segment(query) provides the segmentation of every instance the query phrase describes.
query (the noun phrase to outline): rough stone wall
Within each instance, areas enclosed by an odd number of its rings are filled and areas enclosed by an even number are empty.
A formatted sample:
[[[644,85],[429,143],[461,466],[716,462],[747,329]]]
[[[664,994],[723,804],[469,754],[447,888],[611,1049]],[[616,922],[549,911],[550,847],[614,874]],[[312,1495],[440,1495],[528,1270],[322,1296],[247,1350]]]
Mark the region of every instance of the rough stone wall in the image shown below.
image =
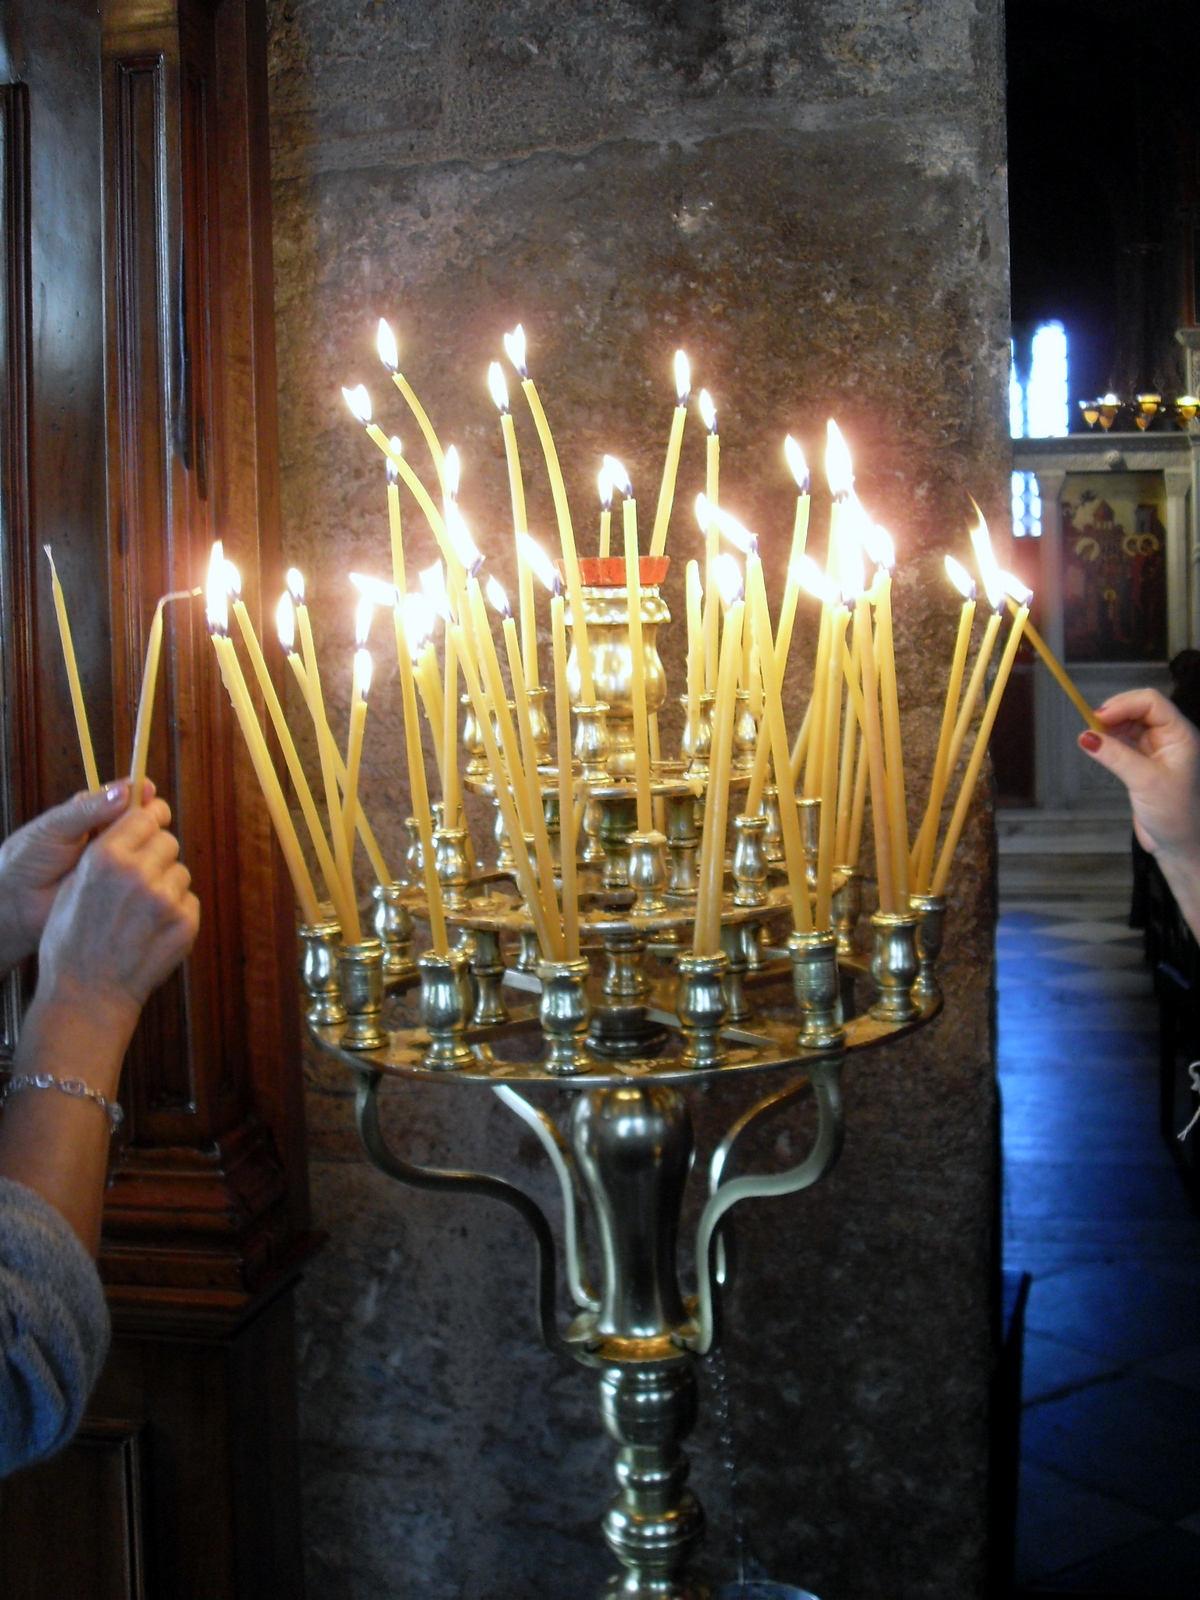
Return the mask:
[[[401,337],[404,370],[465,462],[462,502],[493,567],[513,592],[501,434],[483,377],[505,330],[521,319],[564,464],[582,548],[594,546],[598,456],[615,452],[631,469],[648,535],[673,399],[670,356],[681,344],[720,408],[723,500],[761,534],[771,594],[778,595],[795,501],[780,447],[790,429],[819,467],[825,417],[836,415],[855,450],[859,492],[900,548],[896,606],[904,729],[911,770],[928,773],[957,608],[939,571],[944,549],[963,551],[967,489],[1005,529],[1007,274],[999,0],[714,0],[555,4],[545,0],[273,0],[271,57],[276,271],[286,552],[306,570],[331,698],[345,703],[350,655],[349,568],[387,569],[381,458],[344,412],[339,385],[366,380],[384,426],[426,472],[418,433],[373,356],[375,319],[388,314]],[[990,816],[982,797],[961,849],[947,939],[945,1016],[910,1043],[848,1067],[846,1152],[833,1177],[811,1194],[744,1209],[726,1320],[729,1393],[742,1500],[755,1546],[770,1573],[834,1600],[966,1596],[982,1592],[996,1115],[990,1018],[993,875]],[[314,1203],[331,1240],[301,1289],[302,1421],[310,1593],[325,1599],[517,1600],[592,1596],[609,1566],[596,1526],[612,1480],[590,1377],[539,1351],[532,1332],[530,1251],[516,1221],[486,1203],[405,1193],[360,1160],[342,1076],[309,1061]],[[416,1156],[517,1174],[553,1203],[537,1150],[488,1096],[450,1087],[392,1098],[392,1121]],[[363,789],[386,852],[398,857],[407,802],[393,661],[378,650]],[[707,1390],[693,1473],[712,1520],[708,1559],[717,1575],[732,1575],[730,1496]],[[689,507],[704,478],[702,432],[693,418],[685,442],[666,596],[681,620],[683,561],[698,549]],[[526,412],[516,403],[533,528],[550,536],[551,503]],[[807,696],[812,616],[802,612],[786,700],[793,728]],[[697,1101],[700,1137],[710,1137],[743,1093],[726,1089]],[[411,502],[405,512],[411,571],[433,557]],[[682,688],[682,620],[661,635],[669,675]],[[799,1119],[760,1152],[782,1162],[804,1139]],[[828,511],[818,470],[813,545],[820,548]]]

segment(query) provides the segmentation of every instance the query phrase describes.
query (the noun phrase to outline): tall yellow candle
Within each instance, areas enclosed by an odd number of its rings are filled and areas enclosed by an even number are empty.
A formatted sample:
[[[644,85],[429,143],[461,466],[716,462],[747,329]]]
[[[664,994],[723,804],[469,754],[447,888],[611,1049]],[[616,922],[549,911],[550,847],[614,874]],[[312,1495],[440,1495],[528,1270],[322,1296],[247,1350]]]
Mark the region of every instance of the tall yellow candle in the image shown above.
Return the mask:
[[[704,690],[704,645],[702,633],[701,603],[702,593],[699,565],[695,559],[687,563],[685,574],[685,588],[687,627],[687,710],[689,733],[688,747],[694,751],[699,722],[700,698]]]
[[[558,776],[562,902],[565,947],[568,960],[578,959],[580,954],[577,873],[577,854],[569,694],[566,674],[567,658],[563,599],[556,593],[551,600],[551,611]]]
[[[1028,616],[1028,605],[1023,605],[1017,610],[976,737],[932,882],[932,893],[939,896],[945,894],[952,858],[959,842],[988,743]]]
[[[777,772],[778,794],[785,861],[794,927],[797,932],[811,932],[813,924],[808,892],[804,854],[791,770],[788,762],[779,762]],[[787,751],[787,737],[776,657],[772,651],[765,650],[762,657],[764,717],[770,741],[776,749]],[[755,555],[747,560],[747,584],[748,602],[758,615],[760,632],[764,634],[770,629],[765,588],[759,558]]]
[[[454,829],[460,827],[461,799],[457,729],[458,677],[457,649],[456,644],[448,630],[445,643],[445,685],[442,703],[442,742],[443,760],[441,773],[443,789],[443,812],[447,828]]]
[[[821,788],[822,803],[819,827],[816,899],[814,921],[817,931],[827,931],[831,925],[832,880],[836,831],[837,776],[843,675],[841,668],[843,647],[850,613],[845,605],[837,605],[831,617],[830,669],[828,673],[824,714],[824,753]]]
[[[53,600],[76,728],[88,790],[99,790],[100,781],[92,743],[63,592],[50,546],[45,544],[44,549],[50,564]]]
[[[677,402],[672,421],[649,553],[653,557],[663,556],[672,508],[690,391],[690,368],[684,351],[677,350],[674,359]]]
[[[731,607],[725,620],[718,674],[717,693],[713,716],[713,741],[702,834],[700,880],[696,917],[695,954],[714,955],[719,947],[720,909],[724,879],[725,849],[735,698],[745,603],[739,598]]]
[[[966,664],[976,608],[975,587],[969,576],[953,557],[947,556],[945,562],[947,571],[964,596],[947,687],[927,806],[919,833],[913,847],[913,880],[917,892],[924,893],[930,877],[942,804],[949,779],[947,760]]]
[[[440,482],[444,474],[444,453],[437,436],[424,409],[410,385],[399,369],[398,345],[393,332],[386,320],[380,319],[377,335],[377,349],[381,360],[417,422],[429,448]]]
[[[1094,732],[1103,733],[1104,727],[1062,665],[1031,622],[1026,620],[1023,632],[1047,668],[1071,701],[1089,729]],[[1009,595],[1007,603],[1010,611],[1015,617],[1018,608],[1017,602]]]
[[[306,604],[303,578],[293,567],[286,576],[295,609],[296,622],[299,630],[308,690],[308,706],[314,725],[325,791],[330,836],[347,912],[357,917],[352,871],[342,826],[342,809],[333,755],[335,744],[328,723],[308,608]]]
[[[539,884],[548,919],[553,922],[557,917],[559,909],[555,896],[553,865],[543,804],[528,696],[520,673],[520,657],[515,623],[507,604],[507,599],[499,585],[495,583],[496,595],[491,594],[491,586],[496,580],[489,579],[489,596],[494,604],[501,599],[502,626],[512,679],[522,754],[519,779],[525,783],[528,811],[533,823],[532,831],[537,859]]]
[[[954,772],[984,683],[1003,617],[1003,611],[997,608],[989,618],[985,626],[977,656],[959,710],[950,739],[946,759],[947,782]]]
[[[445,702],[442,681],[437,664],[435,650],[430,642],[421,647],[419,657],[413,664],[414,679],[430,732],[439,783],[444,792],[447,781],[445,731]],[[406,637],[417,638],[416,621],[410,620],[405,627]],[[454,826],[447,813],[446,828]]]
[[[857,736],[865,713],[860,686],[860,666],[861,646],[856,638],[849,653],[843,640],[843,671],[846,687],[846,707],[842,746],[841,768],[839,778],[834,853],[834,866],[847,865],[852,814]]]
[[[572,612],[572,623],[580,671],[582,702],[589,706],[595,703],[592,666],[588,644],[579,565],[566,490],[552,434],[535,384],[528,374],[525,358],[525,340],[523,329],[518,325],[514,332],[504,336],[505,350],[521,378],[521,385],[537,430],[551,486]]]
[[[387,499],[393,584],[402,598],[406,592],[401,512],[399,492],[399,473],[390,454],[385,462]],[[398,457],[401,453],[401,441],[394,435],[390,441],[393,453]]]
[[[874,649],[870,603],[865,594],[856,599],[855,628],[861,640],[861,665],[864,708],[864,739],[867,752],[875,841],[880,911],[893,914],[897,909],[893,873],[893,858],[888,814],[887,785],[880,718],[878,683]]]
[[[426,891],[432,948],[438,956],[447,956],[449,948],[441,888],[435,868],[432,816],[429,802],[419,724],[412,656],[401,611],[397,608],[396,617],[399,673],[401,681],[406,753],[410,787],[410,797],[422,847],[423,874]]]
[[[164,609],[167,604],[178,599],[186,599],[203,592],[199,589],[173,592],[160,598],[156,605],[150,628],[136,720],[130,771],[129,803],[131,807],[141,805],[145,800],[144,790],[149,743],[161,651]]]
[[[719,628],[721,608],[715,565],[719,551],[719,526],[715,517],[710,514],[705,525],[706,556],[705,607],[704,617],[705,687],[707,692],[715,695],[719,665]],[[715,510],[719,504],[720,448],[716,409],[707,390],[702,390],[698,399],[702,419],[707,430],[706,445],[706,497],[710,508]]]
[[[352,858],[357,829],[358,791],[368,698],[372,671],[371,656],[364,647],[355,651],[346,763],[347,777],[343,800],[343,824],[348,855]]]
[[[342,885],[291,733],[247,608],[240,597],[234,598],[233,611],[284,757],[326,888],[327,897],[333,904],[340,923],[342,912]],[[290,596],[285,596],[288,612],[288,623],[292,621]]]
[[[599,525],[598,555],[602,558],[609,558],[611,548],[611,514],[613,487],[607,468],[602,467],[598,476],[598,490],[601,506]]]
[[[805,766],[804,797],[812,799],[820,795],[824,746],[824,715],[828,683],[831,628],[831,606],[823,603],[819,627],[817,652],[814,665],[813,686],[810,701],[810,715],[811,729]]]
[[[843,864],[856,870],[861,850],[861,841],[865,811],[865,802],[869,774],[865,738],[859,743],[855,776],[848,843]]]
[[[514,420],[511,414],[507,384],[499,363],[493,361],[488,368],[488,383],[493,400],[499,409],[509,483],[518,576],[518,594],[521,628],[522,675],[527,688],[534,689],[540,685],[540,670],[537,657],[537,625],[532,572],[526,555],[523,536],[528,534],[527,511]]]
[[[646,834],[653,829],[653,814],[642,636],[640,572],[635,500],[627,497],[623,503],[623,529],[632,679],[633,723],[638,831]]]
[[[490,698],[500,736],[499,742],[510,777],[522,835],[535,832],[534,820],[530,812],[528,791],[522,777],[522,766],[516,733],[509,709],[498,659],[478,580],[472,576],[468,581],[468,613],[472,626],[472,639],[482,687]]]
[[[891,572],[884,567],[874,588],[877,595],[876,612],[876,654],[879,670],[888,793],[889,828],[892,843],[894,880],[898,904],[902,910],[906,907],[909,894],[909,855],[905,787],[894,651],[891,599]]]

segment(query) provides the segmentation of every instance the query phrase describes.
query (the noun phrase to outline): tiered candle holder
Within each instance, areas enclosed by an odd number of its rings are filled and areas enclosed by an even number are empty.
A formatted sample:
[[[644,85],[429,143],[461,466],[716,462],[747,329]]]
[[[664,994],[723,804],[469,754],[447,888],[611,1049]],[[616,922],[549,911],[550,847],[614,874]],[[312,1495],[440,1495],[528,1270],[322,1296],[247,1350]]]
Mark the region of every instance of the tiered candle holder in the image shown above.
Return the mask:
[[[799,1192],[820,1180],[837,1160],[842,1138],[841,1076],[847,1058],[904,1036],[934,1017],[942,1002],[934,974],[944,905],[931,897],[907,915],[874,916],[871,952],[855,945],[862,882],[856,873],[836,873],[837,920],[831,932],[790,936],[790,893],[769,841],[779,837],[778,799],[768,791],[760,814],[731,820],[721,905],[722,949],[711,956],[691,953],[706,770],[698,748],[654,765],[652,789],[664,830],[639,833],[625,737],[629,642],[623,591],[585,591],[588,624],[607,710],[579,706],[575,752],[585,826],[577,845],[581,957],[575,961],[542,960],[531,914],[503,857],[489,870],[467,873],[465,843],[440,834],[437,860],[447,923],[456,943],[447,957],[422,954],[412,972],[389,980],[384,1043],[368,1047],[384,973],[373,986],[361,976],[366,945],[342,956],[344,1020],[330,1010],[330,972],[337,967],[336,924],[304,929],[304,972],[314,1039],[347,1066],[356,1081],[356,1118],[366,1153],[379,1169],[408,1186],[490,1195],[517,1209],[530,1225],[538,1250],[536,1314],[545,1345],[598,1374],[603,1424],[618,1446],[617,1491],[601,1527],[622,1572],[605,1591],[614,1600],[697,1600],[711,1591],[691,1565],[705,1528],[682,1448],[696,1411],[696,1368],[719,1337],[714,1266],[721,1219],[741,1200]],[[492,1091],[536,1133],[561,1182],[565,1279],[576,1313],[566,1328],[560,1323],[555,1239],[547,1216],[521,1189],[483,1173],[439,1171],[415,1165],[391,1148],[381,1128],[378,1093],[386,1078],[415,1087],[432,1080]],[[785,1079],[738,1114],[706,1164],[710,1188],[696,1229],[696,1293],[684,1295],[676,1262],[681,1210],[695,1147],[688,1090],[767,1073]],[[818,1131],[806,1159],[784,1172],[733,1175],[735,1149],[750,1128],[808,1093],[816,1100]],[[668,617],[657,592],[646,589],[643,646],[654,711],[666,696],[654,631]],[[521,1091],[551,1085],[567,1091],[560,1119]],[[744,795],[753,757],[752,718],[730,791]],[[424,893],[414,886],[395,898],[419,923],[428,917]],[[558,773],[539,768],[541,796],[557,822]],[[805,836],[815,847],[821,802],[799,801]],[[478,793],[492,795],[492,776],[476,764],[463,781]],[[597,1273],[585,1270],[585,1230],[600,1246]],[[581,1227],[580,1196],[591,1224]]]

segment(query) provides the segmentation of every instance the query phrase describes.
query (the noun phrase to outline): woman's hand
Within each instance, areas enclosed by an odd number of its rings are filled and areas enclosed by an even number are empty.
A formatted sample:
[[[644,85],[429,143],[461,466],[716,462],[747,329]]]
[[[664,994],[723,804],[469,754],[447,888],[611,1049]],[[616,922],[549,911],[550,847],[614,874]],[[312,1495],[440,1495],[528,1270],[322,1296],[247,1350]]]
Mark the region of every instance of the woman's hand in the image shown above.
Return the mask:
[[[129,780],[121,780],[102,790],[81,793],[63,804],[46,811],[10,836],[0,847],[0,977],[35,952],[61,880],[76,866],[93,832],[109,825],[129,807]],[[162,826],[169,822],[169,811],[162,801],[152,802],[150,810]],[[153,797],[153,784],[146,783],[147,798]]]
[[[102,1019],[126,1044],[147,997],[185,959],[199,928],[199,903],[190,890],[190,874],[180,862],[178,840],[164,828],[170,814],[163,802],[127,810],[84,848],[76,867],[63,878],[43,930],[39,952],[39,977],[34,1009],[68,1009]]]
[[[1079,735],[1079,746],[1126,785],[1132,807],[1135,833],[1144,847],[1156,857],[1194,933],[1200,923],[1200,732],[1160,693],[1149,689],[1126,692],[1110,699],[1095,712],[1105,729],[1103,736],[1089,731]]]

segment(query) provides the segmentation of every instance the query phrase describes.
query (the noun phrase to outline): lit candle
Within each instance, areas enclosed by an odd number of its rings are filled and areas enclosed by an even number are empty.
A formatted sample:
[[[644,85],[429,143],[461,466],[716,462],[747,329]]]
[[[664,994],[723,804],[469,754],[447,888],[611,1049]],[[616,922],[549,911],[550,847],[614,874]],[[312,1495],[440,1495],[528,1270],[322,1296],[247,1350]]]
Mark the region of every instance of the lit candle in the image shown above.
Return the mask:
[[[704,683],[704,650],[701,614],[702,588],[698,561],[689,560],[686,567],[685,580],[687,627],[687,678],[689,749],[694,751],[697,738],[701,695]]]
[[[645,669],[642,638],[640,569],[635,499],[631,481],[623,466],[612,458],[605,459],[615,489],[620,489],[623,495],[623,526],[628,625],[631,657],[633,726],[638,831],[644,834],[653,830],[653,814],[649,740],[645,688]]]
[[[557,591],[551,597],[551,614],[556,722],[563,923],[567,959],[576,960],[580,956],[574,793],[569,696],[566,673],[567,658],[563,599]]]
[[[352,873],[342,825],[342,812],[334,754],[336,747],[328,724],[308,609],[306,604],[304,580],[298,569],[292,568],[287,572],[287,584],[295,610],[296,623],[299,629],[306,680],[306,698],[316,737],[326,799],[330,837],[343,893],[343,904],[348,918],[357,924],[357,912]],[[346,942],[358,942],[348,937],[343,923],[343,936]]]
[[[850,612],[845,604],[838,604],[831,613],[831,663],[827,678],[824,718],[824,757],[822,765],[821,806],[819,826],[816,901],[814,920],[817,931],[827,931],[831,925],[832,881],[835,851],[838,759],[843,676],[841,668],[842,654]]]
[[[867,749],[865,739],[859,744],[857,758],[848,842],[844,864],[857,869],[860,852],[868,778],[868,768]]]
[[[514,802],[514,793],[520,793],[520,787],[511,787],[509,774],[493,730],[488,706],[471,652],[463,648],[462,629],[455,628],[464,678],[492,774],[495,792],[513,856],[518,887],[530,916],[545,960],[563,959],[564,944],[562,932],[557,919],[549,919],[526,847],[525,836]]]
[[[53,600],[76,728],[88,788],[93,791],[99,789],[100,783],[87,717],[64,597],[50,545],[44,545],[44,549],[50,564]]]
[[[406,401],[427,442],[440,482],[443,478],[444,455],[436,434],[425,411],[408,382],[400,371],[398,347],[393,331],[385,320],[381,319],[378,327],[377,338],[377,348],[381,361],[390,374],[394,383]]]
[[[150,629],[136,720],[130,771],[129,806],[133,807],[143,804],[149,741],[161,651],[164,607],[175,600],[190,598],[204,591],[197,589],[172,592],[160,598],[155,608]]]
[[[864,593],[856,601],[854,626],[861,643],[860,661],[864,707],[864,734],[870,783],[880,911],[893,914],[897,908],[893,872],[893,858],[889,820],[887,783],[880,718],[878,680],[876,665],[870,601]]]
[[[966,819],[973,793],[999,707],[1023,633],[1028,614],[1030,593],[1025,591],[1026,598],[1017,610],[976,737],[932,882],[932,894],[940,896],[945,894],[950,868]]]
[[[858,730],[865,716],[860,683],[860,643],[855,635],[852,647],[848,652],[843,640],[843,671],[846,687],[846,706],[839,780],[834,852],[835,866],[847,865],[852,819],[853,794],[855,785],[855,760]]]
[[[719,550],[719,528],[711,515],[701,526],[706,538],[706,580],[704,626],[705,660],[705,686],[707,692],[715,694],[718,671],[718,635],[720,611],[720,599],[714,569]],[[706,431],[706,499],[709,507],[719,506],[719,470],[720,450],[717,411],[707,389],[702,389],[697,402]]]
[[[888,790],[889,824],[893,853],[893,868],[898,906],[906,908],[909,895],[909,850],[904,773],[894,653],[893,617],[891,604],[892,572],[895,562],[894,545],[885,530],[871,525],[864,513],[860,526],[869,554],[877,567],[877,577],[872,589],[876,610],[876,654],[879,671]]]
[[[504,346],[510,361],[518,373],[539,437],[551,485],[572,613],[572,624],[580,670],[582,703],[590,706],[595,703],[591,657],[588,645],[579,565],[565,486],[552,434],[534,381],[529,377],[526,361],[526,343],[522,326],[518,325],[514,332],[504,334]]]
[[[517,562],[523,675],[527,689],[540,687],[540,670],[537,657],[537,624],[532,574],[524,555],[521,536],[528,533],[527,513],[514,420],[512,416],[507,385],[499,363],[494,361],[488,367],[488,383],[491,396],[499,411],[508,473]]]
[[[776,637],[776,656],[780,681],[784,679],[789,652],[800,585],[795,573],[796,563],[805,552],[811,503],[809,470],[802,451],[790,434],[785,440],[785,455],[797,487],[797,498],[792,545]]]
[[[677,349],[674,359],[674,369],[677,397],[677,405],[673,414],[668,446],[650,546],[650,556],[655,557],[663,555],[673,503],[679,460],[690,392],[690,368],[685,352]]]
[[[389,442],[391,451],[385,462],[393,582],[400,597],[406,593],[401,514],[399,491],[399,473],[393,458],[400,458],[402,454],[401,440],[393,435]]]
[[[226,562],[227,591],[233,601],[233,611],[284,757],[326,888],[327,898],[333,902],[340,923],[341,913],[342,885],[307,780],[247,608],[241,597],[239,575],[231,563]],[[284,595],[287,608],[286,623],[291,625],[294,636],[294,617],[290,596]]]
[[[404,609],[398,606],[395,612],[397,633],[398,661],[402,691],[406,753],[410,786],[410,796],[421,842],[423,869],[433,951],[440,957],[446,957],[449,948],[442,895],[435,865],[432,818],[429,802],[419,724],[411,650],[405,629]]]
[[[207,592],[208,622],[221,675],[244,739],[300,905],[303,923],[312,927],[320,921],[319,905],[288,809],[228,633],[228,608],[225,566],[221,541],[214,543]],[[343,939],[356,943],[360,932],[354,923],[349,936],[343,927]]]
[[[510,774],[522,834],[535,833],[535,826],[529,802],[528,790],[522,775],[522,766],[516,733],[509,708],[494,642],[478,580],[473,575],[468,581],[468,613],[472,626],[472,639],[477,659],[481,684],[491,701],[499,734],[499,744]]]
[[[701,859],[694,950],[699,955],[715,955],[719,944],[720,911],[724,878],[725,846],[735,701],[745,603],[742,597],[742,582],[734,558],[722,555],[717,560],[717,580],[731,600],[722,638],[713,721],[713,739],[701,847]]]
[[[930,877],[941,811],[949,776],[947,761],[963,680],[976,608],[976,587],[969,574],[951,555],[945,557],[946,573],[963,598],[933,769],[929,798],[921,829],[913,846],[914,882],[918,892],[925,892]]]
[[[600,517],[598,553],[601,558],[608,558],[610,554],[611,532],[611,513],[613,486],[607,466],[603,464],[598,475],[597,484],[601,507]]]
[[[458,828],[460,824],[461,802],[461,783],[459,770],[457,724],[458,678],[457,647],[448,632],[445,643],[445,686],[442,703],[442,740],[443,762],[441,773],[443,788],[443,810],[447,828]],[[432,659],[432,651],[426,651],[423,656],[434,668],[433,676],[436,680],[436,663]]]
[[[1024,634],[1047,668],[1071,701],[1091,731],[1103,734],[1104,727],[1062,665],[1031,622],[1027,618],[1024,625]],[[1014,618],[1019,607],[1010,595],[1008,599],[1008,607]]]
[[[812,913],[808,895],[806,868],[791,770],[787,761],[778,763],[777,777],[782,835],[794,926],[797,932],[811,932],[813,927]],[[786,751],[788,747],[776,655],[771,649],[762,651],[763,690],[765,731],[775,748]],[[748,604],[757,615],[759,636],[769,638],[770,624],[761,564],[756,554],[747,560]]]
[[[356,628],[356,648],[353,663],[346,764],[347,776],[343,799],[343,824],[348,854],[352,860],[357,827],[358,791],[368,698],[372,673],[372,658],[365,646],[372,608],[367,600],[360,604]]]
[[[295,644],[295,611],[291,595],[285,591],[277,610],[277,624],[281,645],[298,684],[305,704],[311,710],[311,700],[307,673]],[[357,819],[359,834],[378,882],[384,886],[393,880],[363,809],[360,804]],[[343,758],[329,735],[329,758],[334,780],[344,794],[346,776]],[[331,898],[340,922],[344,886],[334,862],[336,888],[326,880]],[[317,827],[321,827],[314,805],[314,817]]]

